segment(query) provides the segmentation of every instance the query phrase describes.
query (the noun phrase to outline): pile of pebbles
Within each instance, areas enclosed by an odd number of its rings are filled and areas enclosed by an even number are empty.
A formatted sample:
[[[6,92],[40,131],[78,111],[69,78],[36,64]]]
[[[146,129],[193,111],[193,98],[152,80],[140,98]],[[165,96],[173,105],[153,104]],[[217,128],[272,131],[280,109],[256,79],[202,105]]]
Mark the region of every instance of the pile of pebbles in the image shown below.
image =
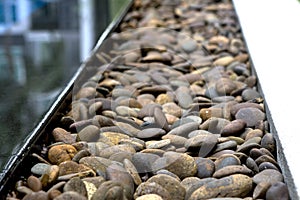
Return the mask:
[[[91,77],[74,92],[73,100],[57,125],[48,135],[52,139],[39,154],[32,154],[40,161],[32,164],[31,175],[18,181],[15,190],[8,194],[7,199],[53,199],[57,200],[70,199],[78,200],[115,199],[157,200],[236,199],[268,199],[289,199],[288,189],[276,159],[276,142],[273,135],[269,130],[265,112],[263,99],[256,87],[256,76],[252,74],[248,55],[231,1],[195,0],[191,1],[165,0],[136,0],[120,25],[118,32],[114,32],[106,42],[110,49],[96,52],[96,57],[103,63]]]

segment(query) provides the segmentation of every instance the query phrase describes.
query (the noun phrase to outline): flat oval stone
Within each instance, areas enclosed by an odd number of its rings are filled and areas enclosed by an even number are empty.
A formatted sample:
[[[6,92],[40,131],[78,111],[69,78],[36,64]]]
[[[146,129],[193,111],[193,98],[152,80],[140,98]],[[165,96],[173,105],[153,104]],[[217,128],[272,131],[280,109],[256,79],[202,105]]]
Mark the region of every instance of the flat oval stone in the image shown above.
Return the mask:
[[[187,141],[187,138],[181,137],[183,136],[173,135],[168,134],[163,136],[162,135],[162,139],[169,139],[172,145],[176,147],[177,148],[183,147],[184,146],[186,141]]]
[[[198,129],[199,125],[197,122],[189,122],[191,123],[187,123],[177,127],[168,132],[168,134],[171,134],[180,136],[185,137],[187,138],[188,134],[193,131],[197,129]]]
[[[82,164],[78,164],[77,162],[71,161],[66,161],[59,164],[59,176],[63,176],[68,174],[79,173],[77,172],[82,172],[90,170],[90,168]]]
[[[273,199],[288,200],[289,198],[289,194],[288,190],[287,185],[281,182],[277,182],[270,187],[266,193],[266,200],[275,200]]]
[[[184,188],[177,179],[174,178],[168,175],[163,174],[159,174],[150,178],[147,182],[151,183],[154,182],[160,185],[166,189],[169,193],[172,199],[176,200],[180,200],[184,199],[185,195],[185,191],[186,192]]]
[[[232,93],[232,91],[234,91],[237,87],[236,85],[231,79],[227,78],[223,78],[219,79],[216,83],[216,92],[217,90],[218,94],[223,95],[228,95]]]
[[[262,171],[266,169],[275,169],[273,170],[281,171],[277,168],[279,167],[276,167],[273,163],[267,162],[262,162],[258,167],[259,171]]]
[[[196,50],[197,49],[197,45],[198,46],[196,41],[192,39],[188,39],[181,42],[181,47],[185,52],[190,53]]]
[[[263,111],[263,109],[259,104],[247,102],[243,102],[245,103],[241,103],[233,105],[230,111],[233,116],[235,116],[238,111],[243,108],[256,108],[262,111]]]
[[[152,166],[153,170],[157,171],[161,169],[165,169],[175,174],[180,178],[186,178],[184,177],[194,176],[197,172],[197,167],[194,158],[186,154],[182,153],[178,153],[170,151],[165,153],[163,157],[158,159],[154,162]]]
[[[186,178],[181,181],[181,185],[184,187],[187,192],[189,189],[190,188],[198,182],[202,181],[201,180],[200,178],[196,177],[188,177]]]
[[[154,117],[155,121],[159,126],[160,127],[166,131],[167,133],[170,130],[168,122],[165,115],[160,108],[155,108],[154,111]]]
[[[24,200],[33,200],[37,199],[42,200],[48,200],[48,196],[46,192],[44,191],[40,191],[36,192],[32,192],[28,194],[23,197]]]
[[[240,174],[236,174],[230,176],[219,179],[208,183],[202,186],[192,193],[191,198],[190,196],[189,200],[206,199],[220,197],[246,197],[246,196],[252,189],[252,179],[249,177],[245,175]]]
[[[207,158],[203,158],[199,157],[195,159],[195,160],[197,167],[197,176],[202,179],[203,178],[207,178],[212,176],[212,175],[215,171],[215,165],[213,161]]]
[[[217,180],[218,179],[212,178],[202,178],[204,179],[200,179],[199,181],[194,181],[194,184],[190,186],[190,187],[186,189],[186,195],[185,199],[189,199],[190,197],[194,192],[195,191],[202,186],[203,186],[209,183],[210,182]]]
[[[55,200],[70,200],[68,199],[77,200],[87,200],[87,198],[74,191],[67,191],[69,192],[65,192],[55,198]]]
[[[176,97],[178,101],[178,103],[182,108],[187,109],[188,109],[193,102],[193,100],[190,94],[189,88],[182,86],[178,88],[175,92]]]
[[[42,190],[42,184],[39,178],[36,177],[31,175],[31,176],[28,177],[27,181],[27,185],[32,191],[37,192],[41,190]]]
[[[264,148],[268,149],[271,153],[275,151],[276,147],[276,143],[274,137],[273,138],[273,134],[269,133],[266,133],[262,138],[261,142],[261,146]]]
[[[215,151],[214,149],[214,153],[215,153],[226,150],[231,150],[233,149],[234,151],[237,147],[237,142],[232,140],[231,140],[217,144]]]
[[[142,130],[137,133],[137,137],[141,139],[147,139],[156,138],[166,134],[166,131],[160,128],[147,128]]]
[[[146,148],[149,149],[158,149],[168,146],[166,145],[170,145],[171,141],[168,139],[164,139],[166,140],[152,141],[147,141],[146,144]]]
[[[266,182],[272,184],[283,181],[283,175],[279,172],[277,170],[271,169],[267,169],[260,172],[253,177],[253,181],[257,184],[261,183],[262,182]]]
[[[224,167],[234,165],[241,165],[241,162],[237,156],[230,154],[225,154],[217,158],[217,160],[213,163],[215,163],[215,167],[216,171],[217,171]]]
[[[182,115],[182,110],[177,104],[173,102],[168,102],[170,103],[164,103],[166,104],[162,105],[163,112],[177,117],[181,117]]]
[[[244,101],[247,101],[252,100],[257,98],[261,98],[261,96],[256,90],[249,88],[247,89],[245,89],[242,93],[242,99],[243,97]]]
[[[143,153],[137,152],[139,153],[135,153],[132,158],[132,162],[136,168],[139,174],[140,173],[145,173],[152,172],[152,165],[156,160],[160,158],[160,156],[150,153]]]
[[[124,152],[133,153],[137,152],[135,150],[132,146],[125,144],[119,144],[121,145],[116,145],[109,147],[106,148],[99,152],[99,156],[104,158],[108,158],[112,155],[119,152]]]
[[[152,103],[148,104],[144,106],[143,107],[138,113],[138,118],[142,119],[143,118],[148,116],[151,117],[154,115],[154,110],[156,107],[161,108],[161,105],[155,103]]]
[[[149,194],[156,194],[160,196],[165,200],[172,200],[170,193],[164,187],[159,184],[155,182],[145,182],[141,184],[137,187],[137,188],[134,194],[134,199],[136,199],[141,196]]]
[[[217,66],[221,65],[219,66],[226,66],[230,64],[230,63],[234,61],[234,58],[231,56],[225,56],[220,58],[219,58],[213,62],[213,65]]]
[[[271,184],[266,182],[262,182],[258,184],[255,188],[253,192],[253,198],[256,199],[264,199],[265,195],[267,191],[271,185]]]
[[[49,149],[48,156],[49,159],[51,163],[56,164],[60,164],[61,162],[68,161],[72,160],[75,155],[77,152],[77,151],[72,145],[64,144],[62,145],[57,145],[53,146]]]
[[[121,140],[125,139],[129,139],[130,137],[127,135],[121,133],[111,132],[104,132],[100,134],[101,137],[105,137],[106,138],[115,145],[119,144]]]
[[[78,134],[78,138],[82,141],[93,142],[95,142],[99,139],[100,135],[100,131],[98,127],[94,125],[90,125],[81,130]]]
[[[240,119],[237,119],[232,121],[224,127],[221,131],[221,136],[225,137],[228,136],[237,136],[242,133],[245,129],[247,124],[246,123],[246,122]]]
[[[116,107],[116,109],[117,114],[119,114],[121,116],[136,117],[138,117],[138,114],[134,109],[127,106],[120,106]]]
[[[249,176],[252,175],[252,171],[246,167],[238,165],[229,165],[231,166],[226,166],[216,171],[213,175],[214,178],[221,178],[229,175],[236,174],[244,174]]]
[[[125,199],[127,198],[124,193],[124,189],[121,184],[121,183],[113,181],[107,181],[103,183],[100,186],[93,195],[91,199],[91,200],[95,200],[116,199]]]
[[[135,184],[135,185],[139,185],[143,182],[142,181],[137,170],[131,161],[127,159],[124,159],[123,163],[124,165],[124,167],[126,170],[131,176]]]
[[[50,167],[50,165],[45,163],[38,163],[34,165],[31,169],[31,171],[33,174],[40,175],[40,176],[47,173],[49,171]]]
[[[252,107],[248,108],[243,108],[238,111],[235,116],[237,118],[235,119],[240,119],[244,120],[247,124],[248,127],[252,127],[258,124],[259,122],[264,120],[265,118],[265,113],[264,113],[260,110],[256,108],[251,108]]]

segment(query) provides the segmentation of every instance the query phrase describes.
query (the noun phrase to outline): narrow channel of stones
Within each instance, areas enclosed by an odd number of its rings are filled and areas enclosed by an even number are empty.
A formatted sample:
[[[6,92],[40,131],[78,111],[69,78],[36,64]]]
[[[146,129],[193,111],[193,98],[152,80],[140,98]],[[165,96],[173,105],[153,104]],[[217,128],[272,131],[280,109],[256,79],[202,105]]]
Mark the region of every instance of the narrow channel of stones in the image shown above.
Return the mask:
[[[227,0],[216,1],[210,0],[181,1],[163,0],[145,1],[136,0],[120,25],[119,31],[112,34],[109,41],[110,50],[96,52],[98,60],[102,63],[95,74],[87,79],[74,94],[72,103],[53,131],[48,133],[53,140],[47,145],[46,154],[37,155],[39,162],[32,164],[31,175],[20,180],[8,197],[27,200],[32,199],[108,199],[151,199],[155,200],[238,199],[289,199],[288,190],[276,158],[276,142],[269,128],[264,109],[264,102],[256,87],[256,77],[252,75],[249,58],[231,2]]]

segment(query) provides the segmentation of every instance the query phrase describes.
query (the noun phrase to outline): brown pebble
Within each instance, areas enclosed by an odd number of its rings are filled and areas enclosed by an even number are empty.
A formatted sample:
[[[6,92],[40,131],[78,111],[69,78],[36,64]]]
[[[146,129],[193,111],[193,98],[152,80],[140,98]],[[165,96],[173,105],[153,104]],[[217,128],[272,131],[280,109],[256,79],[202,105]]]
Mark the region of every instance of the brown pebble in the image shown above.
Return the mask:
[[[237,119],[237,120],[232,121],[224,127],[221,131],[221,136],[225,137],[228,136],[237,136],[242,133],[245,129],[247,124],[246,123],[245,121]]]
[[[29,176],[27,180],[27,184],[30,189],[35,192],[39,192],[38,191],[42,190],[42,184],[39,178],[36,177],[31,175],[32,176]]]

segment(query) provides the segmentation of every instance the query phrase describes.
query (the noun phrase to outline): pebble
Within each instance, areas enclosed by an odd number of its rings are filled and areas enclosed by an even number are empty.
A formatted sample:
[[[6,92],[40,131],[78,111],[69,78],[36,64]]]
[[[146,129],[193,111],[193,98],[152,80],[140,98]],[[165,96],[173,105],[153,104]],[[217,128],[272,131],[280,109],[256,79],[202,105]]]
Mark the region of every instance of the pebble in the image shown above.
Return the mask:
[[[53,146],[50,148],[48,153],[48,157],[51,163],[55,164],[59,164],[65,161],[69,161],[73,159],[73,158],[77,152],[77,151],[72,145],[64,144],[62,145],[57,145]]]
[[[182,137],[186,137],[187,139],[188,134],[193,131],[197,129],[198,129],[199,125],[197,122],[189,122],[191,123],[187,123],[179,126],[175,128],[168,132],[168,134],[182,136]]]
[[[48,200],[48,196],[46,192],[44,191],[40,191],[36,192],[33,192],[24,196],[23,199],[24,200],[33,200],[37,199],[42,200]]]
[[[215,171],[215,165],[213,161],[207,158],[203,158],[199,157],[195,159],[195,160],[197,167],[197,176],[200,178],[207,178],[212,176]]]
[[[103,183],[102,183],[98,189],[96,191],[92,197],[91,200],[106,199],[125,199],[126,197],[124,193],[124,191],[122,186],[120,183],[113,181],[107,181]]]
[[[223,128],[221,131],[221,136],[225,137],[228,136],[237,136],[243,132],[245,130],[246,126],[246,122],[242,120],[238,119],[232,121],[224,127]]]
[[[90,125],[86,127],[79,132],[78,135],[79,140],[84,141],[91,142],[95,142],[99,139],[100,135],[100,131],[98,127],[94,125]]]
[[[220,197],[246,197],[246,196],[252,189],[252,179],[249,177],[245,175],[239,174],[236,174],[229,176],[213,181],[210,182],[202,186],[192,193],[191,198],[190,196],[189,200],[204,199]]]
[[[225,154],[221,156],[216,159],[214,163],[215,163],[215,170],[217,171],[225,167],[233,165],[241,165],[241,162],[237,156],[230,154]]]
[[[247,89],[245,89],[242,93],[242,97],[244,100],[245,101],[249,101],[257,98],[261,98],[261,96],[256,90],[249,88]]]
[[[266,193],[266,200],[273,200],[277,199],[284,200],[288,200],[289,198],[289,194],[287,186],[283,183],[282,182],[278,182],[276,183],[271,185],[271,186]]]
[[[37,192],[41,190],[42,190],[42,184],[39,178],[38,178],[34,176],[29,176],[27,180],[27,185],[32,191]]]
[[[146,195],[141,196],[137,198],[135,199],[137,200],[162,200],[164,199],[160,196],[156,194],[148,194]]]
[[[73,177],[75,178],[70,179],[65,185],[63,189],[64,193],[65,192],[73,191],[83,196],[87,197],[87,191],[85,185],[82,180],[78,177]]]
[[[45,163],[38,163],[34,165],[31,169],[31,171],[33,174],[40,175],[40,176],[47,173],[49,171],[50,167],[50,165]]]
[[[160,128],[147,128],[142,130],[137,133],[137,137],[140,139],[145,139],[156,138],[158,137],[166,134],[166,131]]]
[[[150,194],[155,194],[159,195],[162,199],[167,200],[172,200],[170,193],[164,187],[159,184],[155,182],[145,182],[141,184],[137,187],[137,188],[134,195],[134,199],[137,199],[138,197]]]
[[[76,143],[75,142],[75,137],[72,136],[71,133],[67,131],[62,128],[55,128],[52,132],[53,137],[56,142],[62,142],[68,144]]]
[[[240,119],[245,121],[248,127],[253,127],[259,123],[261,121],[265,119],[265,113],[264,113],[260,110],[256,108],[251,108],[252,107],[248,108],[243,108],[238,111],[235,116],[237,118],[235,119]]]
[[[283,175],[279,172],[277,170],[271,169],[268,169],[264,170],[255,175],[253,178],[254,183],[258,184],[262,182],[266,182],[272,184],[283,181]]]

